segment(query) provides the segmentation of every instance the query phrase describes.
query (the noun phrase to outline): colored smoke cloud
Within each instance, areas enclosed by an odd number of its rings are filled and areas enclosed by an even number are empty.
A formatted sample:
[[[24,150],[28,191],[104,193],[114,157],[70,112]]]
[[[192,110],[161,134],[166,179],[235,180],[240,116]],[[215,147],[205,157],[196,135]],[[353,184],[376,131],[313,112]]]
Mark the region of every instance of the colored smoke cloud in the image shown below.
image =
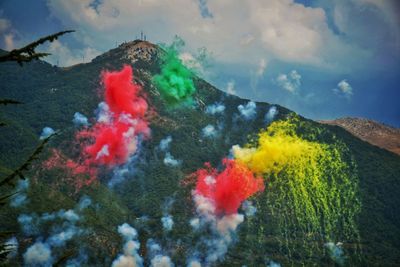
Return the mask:
[[[182,62],[178,55],[178,51],[176,46],[174,44],[168,47],[164,47],[165,53],[161,57],[163,63],[161,67],[161,73],[154,76],[152,80],[156,86],[164,100],[170,105],[178,105],[184,103],[189,103],[189,104],[193,101],[192,97],[196,89],[193,80],[193,75],[192,71],[187,68]]]
[[[215,210],[216,214],[231,214],[236,213],[242,202],[254,194],[264,190],[264,185],[262,177],[255,177],[253,173],[244,164],[228,159],[223,159],[224,170],[219,173],[216,169],[207,164],[204,169],[201,169],[196,172],[197,179],[196,189],[196,193],[206,198],[210,199],[215,206]]]
[[[223,159],[223,170],[219,171],[208,163],[206,163],[204,168],[198,170],[193,174],[197,179],[196,188],[192,191],[192,195],[198,216],[190,220],[190,224],[196,232],[208,226],[211,231],[211,237],[206,237],[201,239],[201,245],[206,249],[205,256],[196,255],[192,255],[187,266],[201,266],[201,260],[208,267],[224,257],[235,238],[235,233],[238,227],[244,220],[244,215],[237,212],[242,203],[250,212],[252,216],[255,212],[255,208],[246,200],[253,195],[264,190],[264,183],[262,178],[255,176],[245,165],[230,159]]]
[[[271,123],[268,128],[260,132],[256,141],[243,147],[234,146],[232,150],[235,160],[245,165],[254,173],[277,177],[268,181],[271,194],[267,196],[271,204],[267,207],[282,223],[277,226],[282,236],[287,235],[287,230],[296,227],[297,231],[307,232],[320,237],[342,238],[346,236],[349,240],[358,240],[358,231],[355,219],[360,210],[360,202],[357,196],[358,188],[358,179],[352,164],[347,161],[349,151],[343,142],[333,138],[329,143],[320,143],[315,132],[304,132],[308,122],[300,121],[296,116],[283,121],[276,121]],[[310,240],[303,245],[317,254],[322,249]],[[288,245],[295,247],[296,240],[289,240]],[[302,134],[307,134],[305,139],[299,135],[299,129],[303,130]],[[342,224],[347,226],[340,229],[340,236],[337,227]]]
[[[73,177],[77,177],[76,182],[76,186],[78,189],[84,185],[88,185],[95,181],[98,174],[99,167],[104,165],[111,169],[122,165],[128,162],[137,151],[140,142],[142,138],[148,138],[150,135],[150,130],[145,116],[148,109],[148,105],[143,95],[142,88],[140,85],[133,83],[133,71],[131,66],[126,65],[119,71],[106,71],[102,73],[102,84],[104,84],[104,96],[105,102],[101,102],[98,106],[97,112],[97,121],[93,126],[80,130],[76,135],[77,141],[82,145],[79,159],[76,161],[67,158],[59,153],[55,155],[44,164],[47,168],[57,166],[63,168],[67,167]],[[87,118],[79,113],[75,113],[74,118],[74,122],[81,124],[87,124]]]
[[[225,110],[225,106],[221,103],[213,103],[215,104],[208,105],[205,112],[208,114],[214,115],[217,114],[223,114]]]
[[[103,75],[103,81],[105,88],[105,100],[111,114],[112,112],[112,120],[108,123],[97,123],[91,130],[79,132],[81,136],[92,138],[94,143],[84,148],[84,152],[87,157],[85,164],[89,165],[95,164],[116,165],[125,163],[130,155],[136,152],[138,137],[139,133],[149,137],[150,131],[147,122],[144,117],[148,108],[146,100],[140,95],[141,91],[141,86],[132,83],[133,78],[132,67],[125,65],[121,71],[113,72],[105,72]]]
[[[50,127],[44,127],[40,136],[40,140],[46,139],[47,138],[53,134],[55,133],[54,129],[53,129]]]
[[[254,119],[257,113],[256,108],[256,103],[252,101],[250,101],[245,105],[239,105],[238,107],[238,111],[239,111],[241,116],[246,120],[250,120]]]
[[[87,126],[89,124],[88,121],[87,117],[82,114],[78,112],[77,111],[74,115],[74,117],[72,121],[75,126]]]

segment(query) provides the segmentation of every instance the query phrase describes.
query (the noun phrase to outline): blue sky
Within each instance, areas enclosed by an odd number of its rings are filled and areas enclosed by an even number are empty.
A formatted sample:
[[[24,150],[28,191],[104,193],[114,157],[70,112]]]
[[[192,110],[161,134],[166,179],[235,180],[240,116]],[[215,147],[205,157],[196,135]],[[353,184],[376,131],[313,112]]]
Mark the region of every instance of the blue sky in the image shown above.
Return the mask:
[[[212,65],[201,73],[205,78],[222,90],[228,90],[242,97],[283,105],[307,117],[314,119],[328,119],[346,116],[366,117],[400,127],[400,59],[400,8],[396,1],[374,0],[272,0],[268,1],[256,0],[249,1],[235,0],[74,0],[67,1],[55,0],[25,1],[21,0],[0,0],[0,48],[7,49],[18,47],[41,36],[65,29],[76,29],[76,33],[63,37],[58,41],[41,48],[55,54],[47,59],[50,63],[66,66],[90,60],[121,42],[136,39],[142,29],[153,43],[172,41],[174,34],[181,37],[186,41],[185,58],[195,56],[197,50],[203,46],[207,49]]]

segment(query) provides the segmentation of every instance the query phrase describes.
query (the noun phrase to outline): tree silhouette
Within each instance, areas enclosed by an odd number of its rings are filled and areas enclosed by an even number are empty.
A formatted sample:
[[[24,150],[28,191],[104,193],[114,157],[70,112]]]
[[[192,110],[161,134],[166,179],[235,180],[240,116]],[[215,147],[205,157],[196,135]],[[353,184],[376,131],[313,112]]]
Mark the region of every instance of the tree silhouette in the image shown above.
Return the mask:
[[[49,53],[39,53],[35,51],[38,46],[46,42],[52,42],[62,35],[73,32],[75,30],[66,30],[50,35],[41,38],[19,49],[15,49],[0,56],[0,62],[15,61],[21,66],[25,63],[29,62],[33,60],[38,60],[51,54]],[[0,189],[8,185],[15,189],[15,178],[25,179],[23,172],[28,171],[34,161],[37,159],[44,148],[54,134],[41,141],[41,142],[27,159],[16,169],[10,172],[7,176],[0,180]],[[0,231],[0,263],[5,261],[10,252],[15,248],[11,245],[6,243],[5,240],[9,238],[16,233],[8,231]],[[0,197],[0,208],[7,204],[9,199],[19,192],[11,192]],[[8,105],[23,104],[22,102],[11,99],[0,99],[0,105]],[[63,256],[60,260],[61,263],[72,254],[70,253]],[[0,127],[5,126],[5,122],[0,122]]]

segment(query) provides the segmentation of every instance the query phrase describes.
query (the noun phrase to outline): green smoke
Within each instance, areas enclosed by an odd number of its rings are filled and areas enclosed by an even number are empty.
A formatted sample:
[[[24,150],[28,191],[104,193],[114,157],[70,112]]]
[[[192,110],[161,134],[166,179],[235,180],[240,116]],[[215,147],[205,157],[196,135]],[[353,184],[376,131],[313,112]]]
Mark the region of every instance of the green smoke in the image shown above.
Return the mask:
[[[163,62],[161,69],[161,73],[154,76],[153,81],[161,95],[166,102],[171,105],[178,105],[182,103],[192,103],[193,100],[192,97],[196,89],[194,85],[193,78],[193,72],[183,65],[182,61],[178,57],[179,49],[182,45],[183,40],[178,39],[179,43],[175,42],[170,46],[164,48],[165,53],[160,57]]]

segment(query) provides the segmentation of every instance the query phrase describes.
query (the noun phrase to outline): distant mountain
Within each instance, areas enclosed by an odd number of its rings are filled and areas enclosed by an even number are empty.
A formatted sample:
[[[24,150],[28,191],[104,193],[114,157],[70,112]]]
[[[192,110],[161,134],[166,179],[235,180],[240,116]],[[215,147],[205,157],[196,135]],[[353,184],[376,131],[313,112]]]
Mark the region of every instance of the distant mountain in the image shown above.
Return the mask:
[[[374,145],[393,152],[400,155],[400,129],[388,126],[379,122],[363,118],[357,118],[348,117],[332,120],[327,120],[319,121],[322,123],[339,126],[345,129],[357,137],[361,139]]]
[[[88,195],[94,204],[84,212],[83,224],[86,235],[73,238],[67,247],[78,255],[85,254],[88,266],[110,266],[122,249],[121,237],[117,233],[117,226],[127,221],[138,230],[141,257],[146,255],[146,242],[151,238],[157,240],[168,252],[176,266],[187,266],[187,255],[197,256],[197,250],[203,249],[206,241],[202,233],[193,232],[189,223],[195,211],[191,194],[192,187],[185,185],[189,175],[209,162],[214,166],[220,166],[222,158],[228,156],[233,145],[244,145],[254,140],[258,132],[267,126],[265,115],[273,105],[263,102],[256,102],[256,114],[252,120],[245,120],[240,116],[238,107],[247,105],[249,100],[225,93],[198,77],[194,77],[195,92],[193,106],[184,108],[170,108],[162,98],[151,78],[160,72],[162,48],[148,42],[138,40],[125,43],[97,57],[91,62],[64,68],[53,66],[43,61],[34,61],[21,67],[14,62],[0,64],[0,98],[8,98],[22,101],[24,105],[0,107],[0,120],[8,125],[0,128],[0,175],[4,174],[24,161],[39,141],[38,137],[45,125],[61,132],[52,140],[49,148],[42,156],[43,161],[49,157],[52,148],[68,151],[70,158],[77,155],[73,136],[77,129],[72,122],[75,112],[80,112],[93,120],[98,103],[102,101],[100,79],[103,70],[120,70],[125,63],[132,66],[136,83],[141,84],[152,112],[149,118],[151,138],[142,143],[137,160],[124,175],[124,180],[111,189],[107,185],[113,174],[106,171],[99,177],[99,181],[77,192],[72,184],[70,174],[59,171],[45,171],[39,163],[28,175],[31,184],[27,196],[29,201],[24,207],[16,208],[7,207],[1,210],[0,228],[16,232],[20,245],[15,267],[22,264],[22,255],[35,240],[45,240],[51,232],[57,230],[47,223],[41,226],[33,225],[44,236],[22,233],[23,227],[16,221],[20,214],[41,214],[71,209],[78,205],[80,196]],[[349,152],[342,157],[357,179],[358,190],[349,193],[355,194],[361,205],[357,218],[353,218],[357,223],[359,240],[346,239],[339,233],[350,226],[346,223],[336,225],[338,234],[333,242],[342,242],[347,266],[398,266],[400,261],[400,156],[367,143],[340,127],[319,123],[299,116],[299,135],[309,136],[326,145],[339,140]],[[272,180],[280,178],[275,176],[267,177],[265,192],[252,198],[257,211],[251,219],[245,219],[224,258],[215,266],[266,266],[272,260],[280,263],[284,266],[336,266],[323,243],[333,237],[324,235],[324,228],[318,233],[307,231],[301,233],[295,225],[283,233],[277,230],[278,224],[296,220],[293,216],[279,217],[279,212],[274,213],[268,208],[273,204],[268,197],[274,193],[269,185]],[[182,164],[173,168],[164,164],[165,154],[158,149],[161,140],[169,136],[173,137],[169,153]],[[174,227],[168,234],[163,231],[160,219],[165,213],[165,201],[172,197],[174,201],[169,211],[175,222]],[[226,108],[217,117],[206,112],[206,106],[221,102]],[[284,120],[296,113],[278,105],[274,105],[277,111],[276,120]],[[204,138],[202,129],[211,124],[221,132],[214,139]],[[394,136],[390,131],[373,125],[386,136]],[[281,205],[287,210],[296,209],[296,202],[292,205]],[[53,252],[60,256],[62,249],[57,247]],[[333,203],[322,203],[328,210]],[[368,128],[356,127],[366,134]],[[332,166],[332,170],[341,170],[341,166]],[[328,186],[326,192],[335,189]],[[201,239],[200,245],[193,242]],[[151,265],[146,259],[145,266]],[[334,252],[341,256],[340,250]]]

